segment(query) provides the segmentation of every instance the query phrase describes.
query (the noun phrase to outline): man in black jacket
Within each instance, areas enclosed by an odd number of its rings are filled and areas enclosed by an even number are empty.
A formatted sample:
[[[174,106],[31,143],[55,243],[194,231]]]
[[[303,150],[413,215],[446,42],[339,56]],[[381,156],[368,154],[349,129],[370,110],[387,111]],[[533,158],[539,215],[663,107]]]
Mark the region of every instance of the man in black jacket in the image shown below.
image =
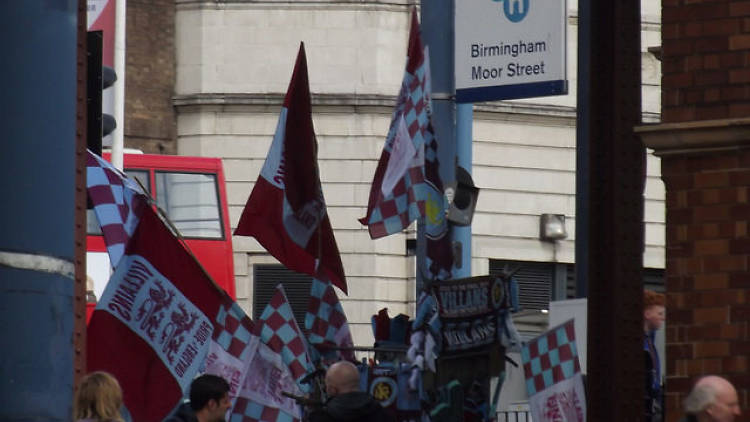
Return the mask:
[[[367,393],[359,391],[359,371],[355,365],[346,361],[340,361],[330,366],[325,376],[326,390],[329,399],[322,408],[314,411],[310,414],[308,420],[312,422],[347,422],[351,421],[364,422],[390,422],[395,420],[372,396]]]
[[[231,406],[231,401],[229,397],[230,386],[224,378],[215,375],[205,374],[193,380],[191,384],[189,396],[191,400],[180,405],[173,415],[163,421],[166,422],[219,422],[224,421],[224,416]]]

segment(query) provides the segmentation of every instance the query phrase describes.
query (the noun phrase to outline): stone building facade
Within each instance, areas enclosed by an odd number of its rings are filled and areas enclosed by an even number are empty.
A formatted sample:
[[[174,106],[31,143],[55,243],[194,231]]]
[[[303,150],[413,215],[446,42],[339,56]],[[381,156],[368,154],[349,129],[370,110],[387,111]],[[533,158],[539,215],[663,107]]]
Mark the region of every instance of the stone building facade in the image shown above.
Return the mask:
[[[417,0],[321,1],[310,2],[177,0],[152,2],[160,11],[149,12],[146,2],[128,1],[128,76],[126,90],[126,146],[157,152],[222,157],[226,172],[231,224],[234,228],[267,154],[300,41],[305,41],[323,191],[349,283],[349,295],[341,298],[357,344],[371,345],[370,316],[386,306],[391,314],[412,313],[415,293],[415,259],[409,245],[416,229],[373,241],[357,220],[364,215],[371,183],[403,75],[410,11]],[[472,274],[486,274],[504,262],[542,265],[547,282],[546,298],[566,298],[566,282],[573,279],[575,234],[576,3],[568,2],[568,65],[569,94],[564,96],[483,103],[474,105],[473,144],[473,179],[481,191],[472,229]],[[645,208],[646,232],[644,266],[659,271],[664,268],[664,193],[658,157],[649,156]],[[642,27],[644,122],[658,122],[660,109],[660,63],[647,49],[660,44],[660,4],[649,0],[644,2]],[[256,267],[276,263],[253,238],[234,237],[234,259],[238,301],[252,313]],[[566,214],[568,239],[554,243],[539,240],[539,215],[544,213]],[[173,50],[172,62],[153,51],[156,47]],[[154,58],[161,57],[173,73],[156,69]],[[157,27],[172,13],[173,31]],[[131,39],[134,30],[159,32]],[[174,77],[171,92],[166,88]]]

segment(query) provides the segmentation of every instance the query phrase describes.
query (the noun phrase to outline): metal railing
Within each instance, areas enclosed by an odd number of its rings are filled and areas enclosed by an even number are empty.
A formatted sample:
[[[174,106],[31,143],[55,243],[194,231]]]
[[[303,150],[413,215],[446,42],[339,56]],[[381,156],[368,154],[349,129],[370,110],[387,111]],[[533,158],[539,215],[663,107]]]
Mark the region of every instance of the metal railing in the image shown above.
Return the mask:
[[[527,410],[507,410],[505,411],[500,411],[496,413],[496,422],[531,422],[532,420],[530,412]]]

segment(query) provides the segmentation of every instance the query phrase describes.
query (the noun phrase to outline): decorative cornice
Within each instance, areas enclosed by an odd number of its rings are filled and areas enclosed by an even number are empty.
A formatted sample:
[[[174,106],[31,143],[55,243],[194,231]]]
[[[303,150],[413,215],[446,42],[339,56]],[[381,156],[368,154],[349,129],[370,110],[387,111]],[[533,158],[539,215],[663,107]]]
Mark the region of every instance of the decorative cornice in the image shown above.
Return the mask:
[[[639,126],[635,128],[635,132],[640,136],[646,146],[654,150],[655,155],[660,156],[680,154],[692,154],[713,151],[723,151],[750,148],[750,118],[739,118],[737,119],[726,119],[695,121],[678,123],[669,123]]]
[[[244,108],[248,107],[266,109],[281,107],[284,99],[284,94],[278,93],[256,93],[252,94],[228,93],[202,93],[196,94],[177,95],[173,97],[173,105],[180,111],[188,112],[199,109],[225,110],[231,108]],[[576,123],[576,107],[505,101],[474,103],[474,113],[483,114],[510,121],[525,121],[554,120],[558,124],[562,123],[572,126]],[[313,107],[322,108],[338,109],[344,112],[365,108],[372,113],[391,114],[396,104],[396,96],[376,94],[318,94],[312,93],[311,100]],[[655,113],[643,113],[644,121],[658,121],[659,115]]]
[[[173,102],[176,107],[217,105],[222,106],[280,106],[283,102],[285,95],[280,93],[235,94],[227,93],[204,93],[198,94],[177,95],[173,98]],[[355,107],[359,106],[390,107],[395,106],[396,96],[373,94],[311,94],[311,101],[314,106],[342,106]]]
[[[209,10],[256,8],[260,9],[271,8],[278,9],[280,6],[288,9],[307,9],[311,8],[342,9],[350,10],[354,8],[373,10],[408,10],[410,7],[419,6],[419,0],[175,0],[176,7],[180,10]]]

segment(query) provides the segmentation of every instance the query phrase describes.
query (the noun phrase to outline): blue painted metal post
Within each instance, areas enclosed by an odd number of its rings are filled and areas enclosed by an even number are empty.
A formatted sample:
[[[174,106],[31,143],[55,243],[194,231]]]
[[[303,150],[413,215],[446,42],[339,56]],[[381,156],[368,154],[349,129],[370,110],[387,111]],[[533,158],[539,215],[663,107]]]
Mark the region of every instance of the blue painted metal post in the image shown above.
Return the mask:
[[[473,103],[461,103],[456,105],[456,161],[458,166],[464,168],[470,175],[472,172],[472,139],[473,107]],[[471,225],[467,226],[455,226],[452,232],[454,241],[462,244],[461,251],[460,267],[455,267],[453,272],[454,278],[460,278],[471,277],[471,259],[472,255],[471,240]]]
[[[455,104],[454,58],[454,0],[430,0],[421,2],[421,26],[424,43],[429,47],[431,65],[432,87],[433,120],[439,144],[438,156],[440,163],[440,174],[444,184],[455,181],[455,166],[459,165],[471,173],[472,153],[472,123],[473,117],[472,104]],[[451,230],[452,240],[461,244],[461,267],[453,269],[453,278],[467,277],[471,276],[471,226],[458,228],[454,226]],[[424,249],[423,230],[419,230],[418,251],[418,268],[424,268]],[[418,289],[421,280],[418,279]]]
[[[0,8],[0,32],[4,41],[4,66],[0,67],[0,113],[3,131],[0,158],[0,196],[5,203],[0,209],[0,372],[0,421],[70,421],[73,386],[73,305],[76,112],[76,58],[77,2],[66,0],[29,0],[17,2],[5,2]]]
[[[440,175],[444,183],[455,180],[455,159],[456,155],[455,132],[455,107],[453,97],[454,86],[453,69],[454,32],[453,11],[453,0],[428,0],[421,3],[421,25],[423,42],[429,49],[431,68],[432,102],[432,119],[438,142],[438,157],[440,164]],[[426,269],[425,261],[426,245],[423,225],[421,222],[418,226],[417,259],[417,268]],[[422,289],[422,272],[417,270],[417,293]]]

